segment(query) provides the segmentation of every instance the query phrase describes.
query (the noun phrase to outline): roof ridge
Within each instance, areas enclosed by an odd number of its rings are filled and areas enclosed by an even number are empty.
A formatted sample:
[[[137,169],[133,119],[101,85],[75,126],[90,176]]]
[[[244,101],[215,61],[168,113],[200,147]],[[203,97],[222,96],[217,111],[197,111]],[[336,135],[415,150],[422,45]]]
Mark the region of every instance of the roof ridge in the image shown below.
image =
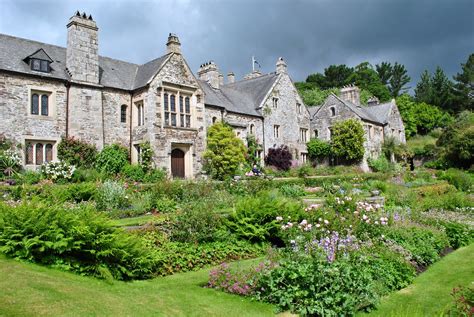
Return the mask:
[[[276,72],[271,72],[269,73],[263,74],[259,76],[251,78],[246,79],[242,79],[234,82],[232,83],[228,83],[222,86],[229,86],[234,85],[236,84],[250,81],[263,78],[263,77],[267,77],[271,75],[277,75]]]

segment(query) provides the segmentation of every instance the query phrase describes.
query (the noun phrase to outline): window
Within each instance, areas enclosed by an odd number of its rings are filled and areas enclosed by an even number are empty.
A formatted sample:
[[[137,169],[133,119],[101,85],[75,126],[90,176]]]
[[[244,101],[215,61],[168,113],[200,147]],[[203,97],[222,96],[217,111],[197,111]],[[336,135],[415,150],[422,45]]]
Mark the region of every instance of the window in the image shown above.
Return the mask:
[[[45,141],[38,141],[32,140],[30,141],[26,141],[25,148],[25,163],[28,165],[41,165],[41,164],[53,161],[53,142]]]
[[[332,134],[332,127],[328,127],[328,138],[330,141]]]
[[[49,116],[49,97],[50,93],[43,92],[39,92],[35,91],[36,92],[32,92],[31,99],[31,106],[30,113],[33,115]]]
[[[306,163],[307,161],[307,153],[303,153],[303,151],[300,156],[301,156],[302,163]]]
[[[44,72],[49,72],[50,70],[49,64],[50,62],[46,60],[35,59],[31,59],[30,64],[32,70]]]
[[[300,129],[300,142],[306,143],[307,141],[307,129],[301,128]]]
[[[164,93],[164,104],[165,126],[182,127],[191,128],[191,116],[190,97],[181,95],[177,98],[176,94],[168,93]],[[178,105],[176,105],[176,99],[178,99]],[[213,123],[216,122],[213,117]]]
[[[217,121],[217,117],[213,117],[212,120],[212,124],[215,124]]]
[[[330,107],[331,116],[335,116],[336,115],[336,111],[335,107]]]
[[[279,125],[275,125],[273,126],[274,132],[274,136],[275,138],[279,138],[280,134],[280,130],[279,132],[280,127]]]
[[[142,126],[145,124],[144,111],[144,106],[142,100],[141,102],[137,102],[135,105],[137,112],[137,126]]]
[[[272,100],[272,104],[274,109],[276,109],[278,106],[278,99],[277,97],[273,97]]]
[[[255,125],[253,124],[251,124],[249,128],[249,133],[253,135],[254,133],[255,135]]]
[[[374,136],[374,127],[370,125],[369,126],[369,139],[372,139]]]
[[[121,105],[120,112],[120,122],[122,123],[126,123],[127,121],[127,105]]]
[[[314,131],[314,137],[317,138],[319,133],[318,134],[318,130],[316,128]]]
[[[301,108],[302,110],[301,105],[300,103],[296,103],[296,109],[298,114],[301,114]]]

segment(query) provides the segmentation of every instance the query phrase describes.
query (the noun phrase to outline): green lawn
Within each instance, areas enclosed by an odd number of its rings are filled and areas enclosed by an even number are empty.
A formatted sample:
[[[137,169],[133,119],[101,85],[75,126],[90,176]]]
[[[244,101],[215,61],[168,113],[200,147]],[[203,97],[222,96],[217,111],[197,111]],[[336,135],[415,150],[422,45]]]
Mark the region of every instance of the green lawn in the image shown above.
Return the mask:
[[[129,218],[115,219],[111,220],[111,223],[115,226],[119,227],[128,226],[137,226],[142,225],[153,222],[158,222],[160,218],[159,216],[151,215],[145,215],[141,216],[133,217]]]
[[[454,286],[474,284],[474,243],[469,246],[462,248],[450,254],[432,266],[425,272],[416,278],[413,284],[404,289],[390,295],[383,299],[377,310],[368,315],[373,316],[382,316],[386,317],[395,316],[404,316],[408,317],[419,316],[439,316],[452,302],[451,292]],[[360,316],[367,316],[365,313]]]
[[[273,306],[253,301],[249,299],[201,287],[206,283],[209,269],[143,281],[107,283],[101,280],[77,275],[28,263],[23,263],[0,256],[0,316],[183,316],[273,316]],[[249,265],[253,261],[243,261],[237,265]]]

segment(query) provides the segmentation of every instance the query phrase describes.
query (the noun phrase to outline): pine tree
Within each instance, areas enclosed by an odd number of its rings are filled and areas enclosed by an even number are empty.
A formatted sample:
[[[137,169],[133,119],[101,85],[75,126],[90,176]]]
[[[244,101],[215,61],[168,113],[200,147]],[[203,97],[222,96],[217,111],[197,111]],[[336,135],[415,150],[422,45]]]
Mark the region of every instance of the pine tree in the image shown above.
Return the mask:
[[[432,94],[431,104],[439,107],[445,110],[452,110],[453,99],[452,94],[452,83],[445,74],[443,70],[438,66],[431,80],[431,84]]]
[[[416,102],[424,102],[430,104],[431,104],[432,98],[432,94],[431,77],[427,69],[421,75],[420,81],[417,84],[415,90],[415,98]]]
[[[410,78],[407,74],[407,70],[406,70],[404,65],[396,63],[395,63],[393,67],[391,72],[391,76],[389,80],[389,88],[391,95],[395,98],[399,96],[402,91],[408,90],[404,86],[410,82]]]
[[[377,64],[376,66],[376,70],[378,74],[381,81],[384,85],[388,85],[390,78],[391,80],[392,74],[392,67],[391,63],[387,62],[382,62],[381,64]]]
[[[461,64],[462,72],[457,74],[453,77],[456,82],[454,85],[454,92],[456,104],[456,111],[469,110],[474,110],[474,53],[468,57],[468,59],[465,64]]]

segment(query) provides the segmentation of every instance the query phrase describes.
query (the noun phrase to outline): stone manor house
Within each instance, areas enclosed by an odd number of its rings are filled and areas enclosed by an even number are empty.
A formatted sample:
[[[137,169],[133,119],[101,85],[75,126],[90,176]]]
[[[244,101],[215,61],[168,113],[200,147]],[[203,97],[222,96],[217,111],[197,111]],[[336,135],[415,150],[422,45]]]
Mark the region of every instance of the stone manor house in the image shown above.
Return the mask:
[[[35,168],[43,163],[57,159],[57,145],[62,137],[73,137],[94,144],[100,151],[106,144],[119,143],[129,148],[132,163],[138,162],[140,157],[140,144],[149,141],[154,152],[155,167],[165,167],[173,177],[194,178],[202,171],[202,155],[206,148],[206,128],[218,121],[225,121],[233,127],[237,135],[245,141],[251,133],[263,147],[259,155],[262,159],[269,148],[285,144],[301,164],[307,159],[306,143],[312,135],[329,140],[331,127],[335,120],[355,117],[363,121],[366,132],[367,155],[378,155],[384,135],[395,135],[401,142],[405,140],[403,125],[395,103],[360,107],[357,87],[344,87],[341,98],[331,95],[322,106],[309,108],[304,105],[287,71],[287,66],[282,58],[277,59],[275,72],[264,74],[254,71],[236,82],[233,72],[228,73],[226,81],[213,61],[201,65],[196,76],[191,70],[182,54],[178,37],[170,33],[166,46],[166,54],[142,65],[117,60],[98,55],[98,28],[91,16],[77,12],[67,23],[67,48],[0,34],[0,134],[22,145],[25,168]]]

